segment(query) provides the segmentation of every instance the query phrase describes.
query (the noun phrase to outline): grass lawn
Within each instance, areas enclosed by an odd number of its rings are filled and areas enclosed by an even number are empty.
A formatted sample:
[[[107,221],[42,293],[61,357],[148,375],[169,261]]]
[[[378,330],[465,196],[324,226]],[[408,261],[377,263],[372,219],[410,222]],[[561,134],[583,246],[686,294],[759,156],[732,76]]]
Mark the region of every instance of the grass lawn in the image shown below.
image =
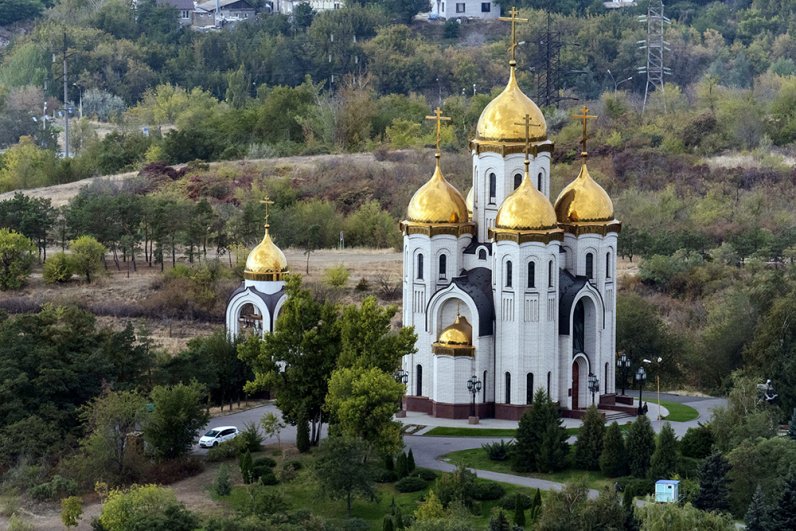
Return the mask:
[[[347,520],[346,504],[344,499],[333,500],[323,494],[311,473],[312,455],[302,455],[290,458],[300,460],[305,466],[299,472],[297,477],[291,481],[261,488],[281,495],[291,511],[305,509],[335,525]],[[433,487],[433,480],[424,490],[412,493],[399,493],[392,484],[377,484],[378,500],[374,502],[358,498],[353,500],[351,517],[365,520],[373,531],[381,531],[383,527],[383,517],[390,512],[390,506],[393,500],[404,515],[411,515],[423,500],[429,489]],[[215,498],[235,511],[245,508],[249,498],[247,485],[236,484],[228,497]],[[499,501],[477,501],[474,509],[477,513],[471,519],[474,528],[481,529],[488,525],[492,509]],[[518,492],[531,496],[535,495],[535,490],[501,483],[508,496]],[[228,465],[231,469],[237,466],[235,461],[229,461]],[[239,475],[232,476],[239,480]]]
[[[570,469],[550,474],[536,473],[520,473],[512,471],[509,461],[493,461],[488,458],[485,451],[481,448],[453,452],[446,455],[442,458],[453,464],[462,464],[470,468],[488,470],[496,472],[537,478],[562,483],[571,482],[579,479],[583,480],[589,488],[598,489],[612,485],[616,481],[605,477],[598,472],[586,471]]]
[[[666,420],[673,422],[685,422],[693,420],[699,417],[698,411],[689,406],[679,403],[662,400],[661,399],[660,404],[669,411],[669,415],[663,418]],[[658,399],[647,399],[648,402],[658,403]],[[651,416],[650,420],[654,420]]]

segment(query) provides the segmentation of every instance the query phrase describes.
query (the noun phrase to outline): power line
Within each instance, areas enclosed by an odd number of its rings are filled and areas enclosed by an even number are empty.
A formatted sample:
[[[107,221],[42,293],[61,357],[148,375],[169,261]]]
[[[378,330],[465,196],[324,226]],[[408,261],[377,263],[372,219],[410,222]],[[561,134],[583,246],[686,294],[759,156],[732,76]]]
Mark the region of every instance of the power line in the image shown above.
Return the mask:
[[[647,15],[639,15],[639,22],[647,25],[647,39],[638,42],[640,49],[646,49],[646,66],[637,67],[638,73],[647,75],[642,112],[646,109],[649,93],[654,90],[658,90],[664,93],[664,75],[671,75],[671,70],[664,65],[664,51],[670,51],[669,44],[664,38],[665,26],[671,24],[670,20],[664,16],[664,6],[662,0],[649,0]],[[664,100],[664,111],[665,109],[665,98]]]

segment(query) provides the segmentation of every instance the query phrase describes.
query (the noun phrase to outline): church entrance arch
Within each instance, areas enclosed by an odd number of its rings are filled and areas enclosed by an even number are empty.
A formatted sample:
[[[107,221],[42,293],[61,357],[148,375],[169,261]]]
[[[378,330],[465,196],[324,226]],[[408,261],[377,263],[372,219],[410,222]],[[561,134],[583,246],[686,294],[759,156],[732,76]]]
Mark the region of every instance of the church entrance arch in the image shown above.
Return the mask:
[[[263,317],[258,308],[257,309],[253,303],[245,303],[240,308],[238,313],[239,333],[250,333],[259,335],[262,334],[263,326]]]
[[[586,406],[587,402],[587,387],[588,381],[587,376],[589,373],[589,367],[588,360],[584,354],[580,352],[575,358],[572,363],[572,380],[571,384],[572,402],[572,409],[579,409]]]

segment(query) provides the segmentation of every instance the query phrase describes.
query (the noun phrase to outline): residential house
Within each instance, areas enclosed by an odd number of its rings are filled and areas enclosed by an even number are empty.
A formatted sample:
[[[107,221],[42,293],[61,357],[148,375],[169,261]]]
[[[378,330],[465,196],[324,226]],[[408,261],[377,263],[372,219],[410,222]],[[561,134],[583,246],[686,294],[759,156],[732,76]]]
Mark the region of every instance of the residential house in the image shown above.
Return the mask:
[[[431,9],[430,18],[443,18],[447,19],[458,18],[467,18],[494,19],[500,17],[500,6],[494,1],[472,0],[431,0]]]

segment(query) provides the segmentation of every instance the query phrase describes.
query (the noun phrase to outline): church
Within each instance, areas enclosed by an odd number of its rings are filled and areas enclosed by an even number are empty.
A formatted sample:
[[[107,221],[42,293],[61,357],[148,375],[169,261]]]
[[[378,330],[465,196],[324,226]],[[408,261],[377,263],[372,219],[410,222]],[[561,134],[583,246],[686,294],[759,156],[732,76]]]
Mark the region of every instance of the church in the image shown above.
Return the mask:
[[[535,390],[543,389],[566,415],[577,416],[595,400],[603,407],[613,406],[615,398],[615,302],[617,241],[621,225],[614,217],[613,203],[603,188],[588,174],[586,144],[587,108],[579,118],[583,121],[582,162],[579,173],[552,204],[550,199],[552,142],[548,139],[545,118],[536,104],[521,91],[516,78],[514,30],[506,89],[484,108],[469,146],[472,157],[472,186],[466,197],[446,180],[438,145],[433,175],[412,197],[401,225],[403,236],[403,326],[413,326],[417,334],[416,352],[404,357],[402,369],[408,374],[406,409],[439,417],[469,418],[474,400],[476,417],[517,420],[532,401]],[[481,384],[468,387],[468,379]],[[442,118],[437,110],[438,132]]]

